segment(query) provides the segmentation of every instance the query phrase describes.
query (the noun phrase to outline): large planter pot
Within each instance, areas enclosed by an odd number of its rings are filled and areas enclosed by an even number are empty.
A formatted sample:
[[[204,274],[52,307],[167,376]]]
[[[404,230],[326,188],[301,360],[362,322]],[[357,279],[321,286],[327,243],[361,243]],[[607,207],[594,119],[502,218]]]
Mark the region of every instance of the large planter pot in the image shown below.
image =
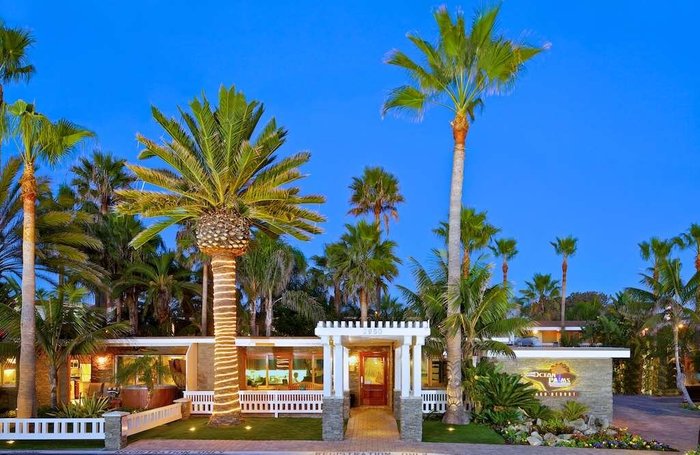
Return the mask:
[[[151,409],[172,404],[175,399],[179,398],[180,394],[180,390],[176,386],[168,385],[160,385],[154,387],[150,401],[148,398],[148,389],[144,386],[126,386],[121,389],[120,397],[121,399],[121,406],[125,408],[138,409]]]

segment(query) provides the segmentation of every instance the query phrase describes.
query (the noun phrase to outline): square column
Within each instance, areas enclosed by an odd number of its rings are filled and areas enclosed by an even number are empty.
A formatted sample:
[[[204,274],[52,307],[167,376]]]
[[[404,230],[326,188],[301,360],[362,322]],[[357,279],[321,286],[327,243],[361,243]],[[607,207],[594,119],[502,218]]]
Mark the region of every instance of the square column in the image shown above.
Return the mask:
[[[332,353],[330,344],[330,340],[328,336],[322,336],[321,339],[323,346],[323,396],[328,397],[332,396],[331,389],[332,391]]]
[[[349,392],[349,384],[350,386],[349,377],[349,349],[343,346],[343,373],[344,371],[343,380],[343,389],[345,392]]]
[[[416,341],[412,348],[413,354],[413,397],[422,397],[421,393],[422,389],[422,350],[423,340],[416,340]]]
[[[412,337],[408,336],[404,336],[403,341],[401,348],[401,353],[400,357],[401,363],[401,397],[405,398],[409,397],[410,393],[410,352],[409,348],[411,341]]]
[[[344,390],[343,384],[344,372],[343,373],[344,364],[343,360],[344,348],[341,343],[341,336],[334,336],[333,339],[333,390],[333,396],[337,398],[342,398]]]

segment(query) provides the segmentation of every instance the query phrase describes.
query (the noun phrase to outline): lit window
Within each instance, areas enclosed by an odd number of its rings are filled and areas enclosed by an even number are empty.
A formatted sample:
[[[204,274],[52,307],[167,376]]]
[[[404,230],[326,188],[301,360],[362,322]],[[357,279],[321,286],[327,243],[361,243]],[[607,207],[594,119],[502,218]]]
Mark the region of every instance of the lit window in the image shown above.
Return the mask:
[[[16,387],[16,363],[15,359],[9,359],[2,364],[2,378],[0,378],[2,387]]]

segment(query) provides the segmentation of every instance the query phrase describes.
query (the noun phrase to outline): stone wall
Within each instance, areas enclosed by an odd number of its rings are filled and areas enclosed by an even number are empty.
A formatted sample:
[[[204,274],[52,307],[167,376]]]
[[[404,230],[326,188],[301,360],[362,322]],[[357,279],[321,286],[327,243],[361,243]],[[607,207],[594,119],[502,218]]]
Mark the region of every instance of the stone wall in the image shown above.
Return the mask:
[[[551,359],[542,358],[538,359],[498,359],[497,363],[501,364],[503,371],[524,376],[530,371],[547,371],[557,364],[563,364],[569,368],[574,377],[571,387],[561,390],[565,392],[574,392],[578,395],[574,397],[561,396],[555,397],[540,396],[542,403],[554,409],[558,409],[566,401],[575,400],[588,406],[591,414],[606,417],[611,420],[613,416],[612,387],[612,359]],[[542,385],[536,382],[535,383],[539,390],[545,390]]]

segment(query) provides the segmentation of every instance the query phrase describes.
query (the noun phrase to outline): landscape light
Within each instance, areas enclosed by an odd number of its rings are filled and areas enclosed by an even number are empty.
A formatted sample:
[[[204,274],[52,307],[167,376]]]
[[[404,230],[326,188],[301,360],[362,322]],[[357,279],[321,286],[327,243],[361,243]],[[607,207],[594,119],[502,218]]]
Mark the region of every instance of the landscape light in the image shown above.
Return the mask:
[[[246,425],[244,428],[247,430],[251,430],[253,428],[249,425]]]

